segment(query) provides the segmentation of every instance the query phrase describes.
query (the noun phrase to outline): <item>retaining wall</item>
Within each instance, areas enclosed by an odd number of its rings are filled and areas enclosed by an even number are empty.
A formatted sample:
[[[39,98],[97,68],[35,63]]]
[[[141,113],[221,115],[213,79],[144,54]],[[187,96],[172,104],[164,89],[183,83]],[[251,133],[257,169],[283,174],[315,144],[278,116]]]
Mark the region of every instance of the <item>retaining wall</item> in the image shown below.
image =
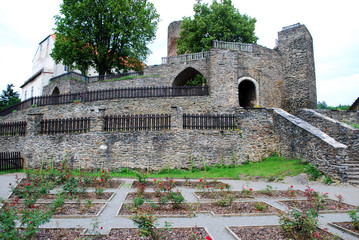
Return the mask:
[[[273,117],[274,121],[274,128],[276,133],[278,146],[281,154],[289,158],[298,158],[313,164],[321,171],[327,174],[332,178],[343,181],[347,181],[347,169],[348,171],[347,162],[348,158],[347,153],[347,146],[337,141],[318,129],[303,120],[280,109],[275,109]]]

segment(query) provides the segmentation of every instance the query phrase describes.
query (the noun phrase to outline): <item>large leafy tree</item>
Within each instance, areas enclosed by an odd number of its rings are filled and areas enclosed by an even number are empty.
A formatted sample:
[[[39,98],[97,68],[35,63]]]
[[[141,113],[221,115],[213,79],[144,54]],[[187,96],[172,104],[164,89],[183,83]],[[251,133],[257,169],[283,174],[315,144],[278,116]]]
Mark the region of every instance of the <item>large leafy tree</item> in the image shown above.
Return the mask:
[[[142,68],[141,62],[145,60],[150,51],[147,46],[155,37],[159,17],[153,4],[145,0],[64,0],[60,7],[60,14],[55,16],[56,24],[56,39],[55,46],[51,55],[57,63],[62,61],[64,65],[70,65],[78,69],[83,73],[86,73],[90,66],[94,67],[99,74],[111,73],[114,68],[117,71],[133,69],[138,70]]]
[[[197,0],[193,8],[195,13],[193,19],[190,17],[184,17],[181,27],[180,36],[177,42],[177,54],[192,53],[206,51],[212,47],[213,40],[249,43],[255,43],[259,39],[254,35],[256,19],[239,13],[238,9],[233,6],[231,0],[220,0],[220,2],[214,0],[210,6],[207,4],[203,4],[201,0]]]
[[[0,96],[0,110],[4,109],[13,105],[22,101],[20,99],[19,97],[19,94],[13,90],[14,85],[12,84],[8,84],[6,90],[3,90],[1,95]]]

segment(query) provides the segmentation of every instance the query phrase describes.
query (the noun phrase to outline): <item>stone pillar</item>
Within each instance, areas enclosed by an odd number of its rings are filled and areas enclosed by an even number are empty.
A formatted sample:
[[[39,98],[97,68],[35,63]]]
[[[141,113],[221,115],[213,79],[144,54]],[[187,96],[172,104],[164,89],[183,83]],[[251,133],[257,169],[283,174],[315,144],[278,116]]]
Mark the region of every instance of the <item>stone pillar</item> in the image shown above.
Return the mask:
[[[181,107],[171,106],[171,129],[174,130],[181,130],[183,127],[183,109]]]
[[[41,113],[36,113],[32,114],[28,114],[26,118],[27,123],[26,130],[26,134],[29,135],[36,135],[40,134],[41,130],[41,122],[43,118],[43,114]]]
[[[91,112],[93,116],[91,118],[90,128],[90,132],[99,132],[103,131],[104,127],[104,120],[105,110],[107,109],[97,109],[95,112]]]

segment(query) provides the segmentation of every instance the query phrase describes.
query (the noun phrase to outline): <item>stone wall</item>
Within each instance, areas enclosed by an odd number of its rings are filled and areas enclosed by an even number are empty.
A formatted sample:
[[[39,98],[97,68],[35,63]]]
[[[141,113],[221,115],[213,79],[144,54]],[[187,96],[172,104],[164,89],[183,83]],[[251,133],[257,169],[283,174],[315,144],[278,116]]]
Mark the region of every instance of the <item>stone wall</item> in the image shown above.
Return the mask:
[[[331,178],[343,181],[347,181],[347,146],[338,142],[323,132],[304,121],[280,109],[275,109],[273,117],[274,121],[274,128],[277,138],[278,147],[282,155],[289,158],[298,158],[314,164],[318,169],[331,177]]]
[[[359,124],[359,111],[347,111],[329,110],[315,110],[318,112],[336,120],[341,122],[348,123],[354,123]]]
[[[261,109],[231,109],[236,116],[237,129],[233,130],[186,130],[182,128],[182,114],[188,111],[184,109],[173,107],[170,111],[172,118],[171,130],[156,131],[118,132],[107,132],[101,131],[102,117],[107,114],[105,110],[96,110],[91,113],[91,127],[90,132],[81,134],[67,134],[45,135],[39,134],[39,122],[46,116],[51,115],[45,111],[55,111],[53,109],[27,115],[28,129],[26,136],[0,137],[1,151],[20,151],[25,159],[26,165],[33,168],[41,165],[43,161],[48,162],[52,159],[59,162],[65,155],[75,167],[79,166],[91,168],[103,166],[110,169],[127,167],[136,168],[150,168],[157,169],[169,167],[185,168],[193,164],[200,167],[204,164],[213,165],[219,163],[232,164],[234,159],[237,164],[246,161],[257,161],[275,152],[275,138],[273,134],[273,129],[271,115],[271,110]]]
[[[283,69],[285,77],[284,84],[284,91],[285,95],[283,99],[284,101],[283,108],[293,113],[298,109],[304,108],[315,109],[317,101],[316,96],[316,86],[314,62],[313,41],[311,35],[308,30],[303,24],[285,29],[278,33],[278,50],[282,56]]]

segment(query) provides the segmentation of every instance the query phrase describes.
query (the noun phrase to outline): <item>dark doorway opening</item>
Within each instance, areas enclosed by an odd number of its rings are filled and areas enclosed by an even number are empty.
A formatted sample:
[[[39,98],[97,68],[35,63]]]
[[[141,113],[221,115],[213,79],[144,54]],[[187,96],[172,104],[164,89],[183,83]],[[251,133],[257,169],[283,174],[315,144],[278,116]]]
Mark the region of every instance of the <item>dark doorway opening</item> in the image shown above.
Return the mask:
[[[238,87],[239,95],[239,105],[242,107],[253,107],[255,106],[256,98],[256,89],[255,85],[252,81],[246,80],[245,80],[241,82]]]
[[[59,91],[58,87],[55,87],[51,95],[60,95],[60,91]]]
[[[201,86],[206,85],[206,80],[205,78],[200,72],[193,68],[189,67],[182,71],[175,79],[172,85],[175,86]]]

